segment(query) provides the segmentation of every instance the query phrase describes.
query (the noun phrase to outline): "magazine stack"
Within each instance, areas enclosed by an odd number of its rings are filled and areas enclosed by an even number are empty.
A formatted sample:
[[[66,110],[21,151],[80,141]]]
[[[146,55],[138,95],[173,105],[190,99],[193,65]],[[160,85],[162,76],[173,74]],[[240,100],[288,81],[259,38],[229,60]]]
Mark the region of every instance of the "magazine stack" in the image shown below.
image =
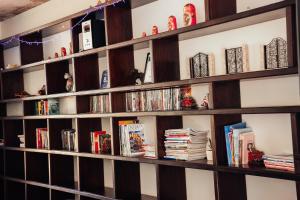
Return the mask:
[[[295,170],[294,164],[294,160],[293,155],[265,155],[263,156],[264,162],[264,164],[266,168],[282,170],[294,172]]]
[[[130,120],[126,121],[119,121],[119,126],[120,146],[120,154],[123,156],[133,157],[144,156],[145,152],[144,147],[144,140],[145,142],[144,135],[144,124],[139,124],[134,120]]]
[[[174,129],[166,130],[165,133],[166,140],[165,141],[166,156],[165,157],[166,159],[183,160],[189,161],[194,160],[202,159],[206,158],[206,148],[208,140],[208,131],[199,131],[188,128],[189,129]]]

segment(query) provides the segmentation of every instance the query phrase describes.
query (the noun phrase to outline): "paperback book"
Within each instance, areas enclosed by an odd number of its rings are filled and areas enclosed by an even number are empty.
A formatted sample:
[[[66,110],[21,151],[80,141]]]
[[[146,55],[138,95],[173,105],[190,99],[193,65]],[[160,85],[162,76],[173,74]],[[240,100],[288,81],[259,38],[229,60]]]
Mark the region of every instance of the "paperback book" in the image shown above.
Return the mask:
[[[95,154],[110,154],[111,152],[111,135],[106,133],[106,131],[92,131],[91,133],[90,131],[91,143],[91,152]]]
[[[49,147],[48,131],[47,128],[37,128],[36,131],[36,148],[39,149],[48,149]]]

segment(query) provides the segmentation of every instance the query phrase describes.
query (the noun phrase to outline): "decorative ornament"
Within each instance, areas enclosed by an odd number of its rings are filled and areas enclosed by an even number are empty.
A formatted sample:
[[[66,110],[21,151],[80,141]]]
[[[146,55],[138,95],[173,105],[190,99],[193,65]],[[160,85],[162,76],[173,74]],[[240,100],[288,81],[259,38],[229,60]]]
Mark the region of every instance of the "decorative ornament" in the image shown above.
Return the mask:
[[[134,80],[134,83],[137,85],[141,85],[144,77],[144,73],[139,72],[138,70],[134,68],[135,69],[131,69],[129,73],[130,74],[129,76],[131,80]]]
[[[68,92],[72,92],[74,88],[72,87],[74,86],[73,79],[72,75],[68,73],[65,73],[64,78],[64,79],[68,80],[66,82],[66,91]]]
[[[287,43],[284,39],[280,38],[275,38],[268,44],[263,46],[263,50],[264,56],[263,54],[264,59],[264,63],[265,69],[272,69],[279,68],[288,67],[288,58]]]
[[[66,50],[65,46],[64,48],[63,46],[61,49],[61,56],[63,57],[67,55]]]
[[[197,23],[196,12],[196,8],[194,4],[189,3],[184,6],[184,26],[188,26],[195,25]]]
[[[255,145],[249,145],[248,150],[249,148],[248,157],[248,164],[251,166],[256,166],[260,167],[264,166],[263,158],[264,152],[258,150],[253,146]]]
[[[244,45],[241,47],[233,48],[229,49],[225,49],[223,52],[225,53],[226,69],[227,74],[232,74],[244,72],[248,72],[249,70],[249,62],[248,45]]]
[[[69,51],[70,55],[73,54],[73,45],[71,41],[69,44]]]
[[[185,87],[187,88],[182,88],[181,91],[181,108],[184,110],[188,110],[197,109],[198,107],[198,106],[194,98],[192,97],[191,92],[191,87]]]
[[[39,95],[45,95],[46,93],[46,87],[44,84],[42,87],[38,92]]]
[[[207,94],[202,100],[201,105],[200,105],[202,108],[209,109],[209,94]]]
[[[58,58],[59,56],[59,55],[56,51],[54,57],[54,58]]]
[[[175,16],[170,16],[168,19],[168,30],[170,31],[178,29],[177,28],[177,21]]]
[[[108,86],[108,71],[106,70],[105,69],[102,73],[101,81],[100,86],[101,89],[109,87]]]
[[[158,34],[159,30],[158,32],[158,27],[154,25],[152,28],[152,35],[154,35]]]
[[[147,36],[146,32],[142,32],[142,37],[146,37]]]

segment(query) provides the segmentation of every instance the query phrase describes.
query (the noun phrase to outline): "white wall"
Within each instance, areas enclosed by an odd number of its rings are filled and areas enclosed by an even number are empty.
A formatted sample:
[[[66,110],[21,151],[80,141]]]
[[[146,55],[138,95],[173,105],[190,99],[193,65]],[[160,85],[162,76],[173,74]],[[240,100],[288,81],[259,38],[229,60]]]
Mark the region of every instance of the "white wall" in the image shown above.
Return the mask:
[[[5,38],[31,29],[57,20],[75,13],[88,8],[92,5],[92,6],[96,5],[97,1],[95,0],[50,0],[50,1],[9,19],[1,23],[2,25],[2,31],[0,35],[0,38]]]

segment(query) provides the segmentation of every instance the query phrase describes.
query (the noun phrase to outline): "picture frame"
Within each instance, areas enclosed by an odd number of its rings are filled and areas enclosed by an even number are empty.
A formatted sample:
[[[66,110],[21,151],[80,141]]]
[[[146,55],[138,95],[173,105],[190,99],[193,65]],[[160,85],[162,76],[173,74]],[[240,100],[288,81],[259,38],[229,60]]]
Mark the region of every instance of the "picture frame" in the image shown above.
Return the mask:
[[[148,52],[146,58],[145,66],[144,71],[143,83],[154,83],[153,69],[152,67],[151,54],[152,53]]]

